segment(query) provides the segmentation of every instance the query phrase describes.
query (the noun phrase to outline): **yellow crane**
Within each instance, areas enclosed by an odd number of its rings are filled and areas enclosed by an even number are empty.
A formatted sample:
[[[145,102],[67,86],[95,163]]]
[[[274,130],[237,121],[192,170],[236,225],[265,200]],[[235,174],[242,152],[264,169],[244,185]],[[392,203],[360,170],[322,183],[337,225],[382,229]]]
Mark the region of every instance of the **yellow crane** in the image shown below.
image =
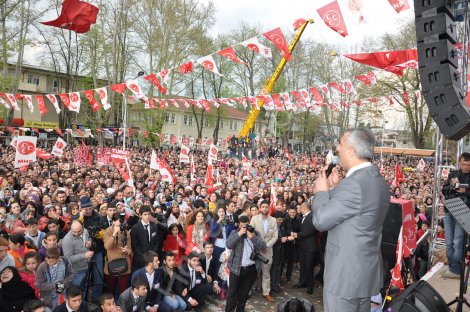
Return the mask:
[[[253,107],[248,116],[248,117],[239,133],[239,138],[245,138],[249,135],[250,131],[253,127],[260,113],[260,111],[264,104],[264,100],[258,99],[255,107]],[[259,94],[262,95],[270,94],[275,84],[286,64],[286,60],[283,56],[274,73],[270,79],[266,81],[265,85],[263,89]],[[300,27],[298,31],[290,44],[288,48],[290,54],[292,52],[304,31],[307,25],[314,22],[312,19],[310,19]]]

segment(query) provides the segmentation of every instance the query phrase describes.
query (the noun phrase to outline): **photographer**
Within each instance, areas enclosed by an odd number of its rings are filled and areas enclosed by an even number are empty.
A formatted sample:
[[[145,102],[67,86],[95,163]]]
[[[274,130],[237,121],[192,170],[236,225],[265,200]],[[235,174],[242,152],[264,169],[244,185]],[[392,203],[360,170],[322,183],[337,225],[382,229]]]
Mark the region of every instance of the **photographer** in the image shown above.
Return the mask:
[[[120,293],[124,292],[128,286],[128,282],[131,270],[131,262],[130,258],[132,254],[131,245],[131,238],[129,233],[126,229],[126,225],[120,222],[124,221],[120,214],[116,212],[112,217],[112,225],[106,229],[103,240],[106,251],[106,257],[104,271],[104,275],[107,286],[108,292],[114,294],[117,285]],[[122,263],[123,261],[127,261],[127,271],[122,265],[122,271],[117,272],[112,270],[116,264]]]
[[[229,282],[229,286],[226,306],[225,311],[229,312],[236,311],[244,311],[249,292],[256,279],[257,275],[256,262],[259,251],[267,248],[266,242],[258,236],[253,227],[249,225],[249,218],[243,215],[238,218],[239,226],[239,231],[232,231],[226,242],[226,247],[232,250],[229,260],[228,265],[230,271]]]
[[[462,247],[464,235],[464,230],[447,209],[445,207],[444,225],[445,233],[446,252],[450,269],[443,273],[443,277],[450,278],[460,278],[461,268],[460,264],[462,256]],[[470,153],[464,152],[459,156],[459,165],[460,169],[450,173],[446,182],[443,187],[442,192],[445,197],[445,199],[460,198],[464,201],[466,205],[470,207],[470,189],[461,187],[459,186],[463,184],[469,185],[470,181]]]
[[[35,277],[36,279],[36,286],[40,293],[41,298],[49,309],[53,309],[59,305],[59,296],[63,293],[64,289],[68,288],[71,284],[73,277],[73,272],[71,264],[66,258],[60,256],[60,250],[56,247],[52,247],[47,250],[45,261],[38,266]]]

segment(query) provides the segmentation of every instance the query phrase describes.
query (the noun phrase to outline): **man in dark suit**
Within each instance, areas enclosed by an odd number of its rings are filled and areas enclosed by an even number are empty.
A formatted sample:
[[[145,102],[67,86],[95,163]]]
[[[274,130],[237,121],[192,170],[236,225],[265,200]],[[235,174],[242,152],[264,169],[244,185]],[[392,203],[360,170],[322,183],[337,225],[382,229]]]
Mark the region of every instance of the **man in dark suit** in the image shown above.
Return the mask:
[[[272,215],[276,220],[278,228],[278,238],[276,242],[273,246],[273,254],[271,270],[270,272],[271,276],[271,291],[278,293],[282,292],[280,286],[281,274],[281,267],[283,256],[283,248],[284,244],[287,240],[287,235],[285,235],[284,224],[284,213],[281,211],[275,211],[273,215]]]
[[[191,252],[188,258],[188,262],[184,264],[180,267],[178,271],[181,276],[186,279],[185,283],[180,283],[182,289],[180,293],[181,297],[185,300],[187,307],[198,308],[205,305],[205,301],[210,292],[212,288],[211,284],[207,283],[206,274],[203,268],[200,264],[199,254],[195,252]]]
[[[219,294],[221,290],[218,284],[218,267],[219,259],[215,259],[213,256],[214,248],[214,244],[209,241],[203,242],[204,252],[204,256],[201,260],[201,265],[203,269],[206,274],[206,279],[208,283],[212,285],[214,293]]]
[[[141,276],[147,279],[149,287],[145,302],[146,302],[145,309],[148,312],[155,312],[157,311],[166,312],[171,310],[169,306],[163,301],[164,296],[164,292],[162,287],[163,283],[163,271],[159,267],[160,262],[158,256],[158,254],[153,251],[147,251],[144,255],[144,259],[146,263],[145,267],[136,271],[132,276],[132,280],[139,276]]]
[[[141,219],[132,227],[131,234],[131,241],[133,253],[134,254],[132,266],[134,271],[135,271],[145,266],[144,255],[145,251],[151,250],[158,253],[159,247],[159,235],[167,232],[167,229],[161,226],[159,222],[155,223],[151,223],[149,220],[151,214],[151,210],[149,206],[141,206],[140,211]]]
[[[314,274],[314,270],[316,255],[318,248],[316,238],[317,232],[312,222],[312,216],[310,204],[306,202],[301,204],[301,210],[303,217],[301,223],[300,230],[298,233],[292,232],[289,240],[296,239],[300,252],[300,274],[299,283],[293,287],[295,288],[307,287],[307,294],[313,294]]]
[[[320,173],[315,183],[315,198],[312,208],[312,221],[317,230],[323,232],[328,231],[325,259],[323,298],[324,312],[337,311],[370,311],[371,296],[377,294],[383,285],[383,267],[380,246],[383,225],[390,203],[390,190],[389,186],[380,173],[379,168],[370,162],[374,154],[375,138],[369,129],[359,128],[347,130],[341,139],[337,149],[339,155],[341,167],[347,171],[346,177],[341,180],[338,171],[335,167],[327,178],[326,173],[326,166]]]
[[[281,269],[281,274],[283,270],[285,264],[286,266],[286,276],[287,282],[290,282],[292,274],[294,263],[296,260],[298,252],[297,247],[295,244],[295,240],[291,241],[286,241],[284,245],[284,260]],[[301,219],[297,213],[296,203],[292,203],[289,207],[288,214],[285,218],[284,223],[284,230],[289,236],[291,232],[298,233],[300,231]]]
[[[148,283],[146,278],[142,276],[137,276],[132,282],[130,287],[123,292],[120,296],[118,302],[122,312],[145,312],[146,301],[145,302],[148,291]]]
[[[57,306],[53,310],[53,312],[70,312],[68,311],[77,312],[89,312],[86,302],[82,300],[82,292],[79,287],[71,286],[66,289],[65,302]]]

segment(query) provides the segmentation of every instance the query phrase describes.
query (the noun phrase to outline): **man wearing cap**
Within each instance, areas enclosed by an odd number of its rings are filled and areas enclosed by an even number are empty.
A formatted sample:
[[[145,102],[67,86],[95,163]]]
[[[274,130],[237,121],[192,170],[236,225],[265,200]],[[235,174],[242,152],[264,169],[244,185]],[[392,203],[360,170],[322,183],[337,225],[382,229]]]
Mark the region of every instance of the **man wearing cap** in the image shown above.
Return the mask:
[[[44,232],[39,231],[38,224],[38,220],[34,217],[27,220],[26,223],[27,232],[25,232],[25,239],[29,241],[35,245],[36,249],[38,249],[42,246],[42,242],[45,236]]]

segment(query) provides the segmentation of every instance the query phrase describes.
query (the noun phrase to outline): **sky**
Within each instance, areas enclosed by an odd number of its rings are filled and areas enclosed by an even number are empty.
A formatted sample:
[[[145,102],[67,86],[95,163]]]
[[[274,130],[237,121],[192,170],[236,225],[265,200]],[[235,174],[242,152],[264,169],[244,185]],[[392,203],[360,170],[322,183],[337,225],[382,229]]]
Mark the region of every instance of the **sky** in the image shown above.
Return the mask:
[[[302,37],[307,37],[320,42],[328,42],[346,48],[350,45],[354,45],[362,41],[365,36],[379,37],[387,32],[392,33],[396,32],[400,25],[405,22],[414,19],[413,0],[408,0],[410,6],[409,10],[397,14],[387,0],[361,0],[363,8],[363,13],[366,22],[359,24],[359,16],[348,9],[349,0],[338,0],[344,18],[350,35],[344,38],[326,26],[317,13],[317,9],[331,2],[331,0],[212,0],[217,9],[216,16],[216,24],[212,30],[212,34],[228,33],[242,21],[252,24],[260,24],[267,30],[277,28],[288,29],[297,18],[312,18],[315,23],[307,27]],[[206,3],[210,0],[201,0]]]

